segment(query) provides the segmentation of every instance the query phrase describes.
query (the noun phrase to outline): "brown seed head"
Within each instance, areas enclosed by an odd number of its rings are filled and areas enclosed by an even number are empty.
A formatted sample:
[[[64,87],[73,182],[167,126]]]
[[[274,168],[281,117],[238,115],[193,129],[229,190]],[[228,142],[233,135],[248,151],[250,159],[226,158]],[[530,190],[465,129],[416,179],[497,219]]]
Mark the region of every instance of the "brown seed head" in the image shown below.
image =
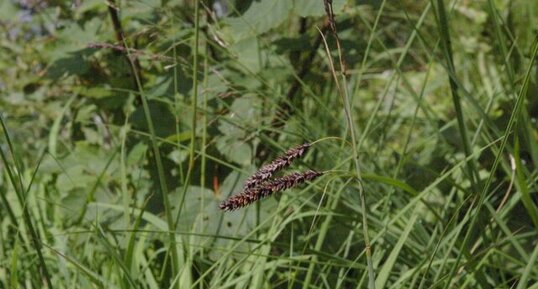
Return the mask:
[[[254,174],[245,181],[244,189],[247,190],[255,187],[260,184],[264,181],[272,177],[274,173],[290,165],[294,159],[298,158],[304,155],[304,154],[310,146],[310,143],[305,143],[301,145],[291,149],[286,152],[286,154],[277,158],[270,163],[263,166]]]
[[[219,206],[220,209],[227,211],[232,211],[239,208],[244,207],[270,195],[274,193],[283,191],[303,183],[306,181],[310,181],[322,175],[324,173],[311,170],[302,173],[296,172],[289,175],[264,182],[259,185],[252,188],[247,188],[241,193],[237,194],[222,202]]]

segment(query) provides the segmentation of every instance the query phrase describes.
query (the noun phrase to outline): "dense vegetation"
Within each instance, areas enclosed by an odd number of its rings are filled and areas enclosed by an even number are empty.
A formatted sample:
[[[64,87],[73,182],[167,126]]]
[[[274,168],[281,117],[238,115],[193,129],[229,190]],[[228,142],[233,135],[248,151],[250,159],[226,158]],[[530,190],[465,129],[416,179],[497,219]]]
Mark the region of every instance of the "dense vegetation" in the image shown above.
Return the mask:
[[[538,1],[518,0],[443,1],[319,0],[142,0],[28,1],[1,0],[0,5],[0,197],[0,288],[519,288],[538,288]],[[268,197],[256,202],[246,194],[220,206],[228,209],[251,202],[247,207],[226,212],[218,208],[220,202],[243,190],[243,182],[270,161],[281,170],[266,184]],[[311,145],[303,151],[287,151],[305,142]],[[265,179],[267,168],[253,176]]]

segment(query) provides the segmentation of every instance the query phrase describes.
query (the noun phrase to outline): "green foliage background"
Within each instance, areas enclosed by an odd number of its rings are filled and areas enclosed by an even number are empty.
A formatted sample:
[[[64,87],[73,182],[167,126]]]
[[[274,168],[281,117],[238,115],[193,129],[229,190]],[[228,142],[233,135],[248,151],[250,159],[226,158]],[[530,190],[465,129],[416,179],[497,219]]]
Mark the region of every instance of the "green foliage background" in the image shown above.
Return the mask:
[[[0,196],[0,288],[268,288],[538,288],[538,169],[538,71],[536,63],[538,42],[538,2],[525,0],[415,1],[332,0],[341,52],[329,28],[323,0],[244,0],[24,1],[4,0],[0,2],[0,107],[2,121]],[[310,151],[291,170],[310,168],[328,172],[318,180],[240,210],[224,213],[218,209],[219,202],[242,189],[242,183],[254,170],[289,148],[304,142],[315,142]],[[346,77],[340,77],[339,55],[347,65]],[[349,100],[352,123],[347,122],[344,105]],[[112,25],[116,14],[121,28]]]

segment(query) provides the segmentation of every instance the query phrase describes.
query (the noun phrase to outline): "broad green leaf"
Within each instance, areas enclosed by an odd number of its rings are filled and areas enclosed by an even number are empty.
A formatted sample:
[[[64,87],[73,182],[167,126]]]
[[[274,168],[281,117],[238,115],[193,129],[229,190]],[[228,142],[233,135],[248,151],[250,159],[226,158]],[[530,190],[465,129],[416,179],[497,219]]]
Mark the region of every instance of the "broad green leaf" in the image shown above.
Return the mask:
[[[217,149],[225,156],[227,160],[242,165],[248,165],[251,161],[253,153],[251,147],[247,144],[235,138],[230,137],[226,136],[222,136],[217,141]]]
[[[263,57],[261,56],[263,53],[259,46],[258,39],[253,37],[241,40],[230,46],[230,51],[233,51],[237,57],[237,61],[242,65],[242,69],[247,75],[250,74],[259,72],[263,68],[263,63],[261,63]]]
[[[155,16],[154,12],[161,7],[161,0],[137,0],[135,1],[129,1],[127,6],[123,10],[123,19],[135,18],[139,20],[148,21],[153,21]]]
[[[89,105],[84,106],[79,109],[75,120],[77,122],[85,122],[89,121],[97,109],[97,106],[93,104],[89,104]]]
[[[72,57],[72,52],[81,51],[87,48],[87,45],[91,43],[99,42],[100,39],[98,30],[102,24],[102,20],[95,18],[87,22],[82,26],[76,22],[71,23],[63,29],[57,31],[57,40],[51,43],[51,47],[43,51],[51,63],[59,59],[70,57]],[[94,50],[90,50],[87,52],[91,52]]]
[[[63,215],[64,220],[73,220],[79,218],[80,214],[84,209],[86,205],[87,199],[87,191],[82,188],[77,189],[72,191],[66,196],[61,199],[61,204],[60,208],[61,208]]]
[[[413,188],[407,184],[398,180],[388,177],[372,174],[364,174],[362,175],[363,179],[371,180],[390,185],[400,189],[409,193],[413,196],[419,195],[418,194],[418,192]]]
[[[303,0],[294,0],[293,3],[294,3],[293,12],[298,15],[302,17],[317,16],[322,16],[326,15],[325,9],[323,1]],[[333,0],[333,12],[336,14],[342,9],[347,0]]]
[[[271,29],[277,27],[287,20],[293,5],[292,1],[286,0],[264,0],[260,1],[254,1],[247,11],[239,17],[233,18],[229,18],[225,21],[231,28],[231,32],[229,36],[235,41],[267,32]]]
[[[73,90],[79,94],[84,95],[84,96],[96,99],[102,99],[107,97],[111,97],[114,93],[109,89],[105,87],[84,87],[80,86],[82,87],[75,87]]]
[[[249,126],[249,128],[255,128],[260,125],[261,121],[260,117],[262,104],[259,98],[253,95],[243,95],[242,97],[235,99],[231,106],[229,114],[219,122],[219,131],[226,136],[237,138],[238,142],[246,133],[246,128],[239,124],[246,122]]]
[[[192,131],[188,130],[189,131],[185,131],[178,134],[174,134],[167,137],[166,136],[166,141],[171,142],[181,142],[185,141],[190,140],[192,135]]]
[[[148,149],[148,145],[143,142],[138,142],[137,144],[133,146],[131,150],[129,152],[126,160],[128,165],[134,165],[138,163],[144,158],[146,154]]]

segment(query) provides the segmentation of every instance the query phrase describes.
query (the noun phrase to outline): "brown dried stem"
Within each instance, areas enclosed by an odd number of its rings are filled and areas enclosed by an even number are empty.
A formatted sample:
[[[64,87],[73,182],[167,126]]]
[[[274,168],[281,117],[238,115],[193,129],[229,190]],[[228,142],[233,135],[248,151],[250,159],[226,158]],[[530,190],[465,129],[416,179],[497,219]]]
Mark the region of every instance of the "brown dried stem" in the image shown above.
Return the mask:
[[[110,15],[113,26],[116,39],[121,46],[123,46],[123,51],[128,53],[124,54],[127,59],[127,61],[130,65],[133,76],[134,87],[138,87],[140,83],[138,82],[142,81],[141,68],[140,63],[137,57],[129,54],[128,46],[127,48],[126,43],[126,39],[124,33],[119,16],[118,9],[114,0],[108,0],[107,2],[109,15]]]
[[[347,65],[344,59],[343,59],[341,51],[342,51],[340,41],[337,30],[336,26],[336,22],[334,17],[334,13],[332,4],[332,0],[324,0],[324,5],[326,13],[328,18],[328,22],[332,33],[336,41],[337,48],[339,53],[339,60],[340,64],[341,72],[344,76],[347,74]]]

